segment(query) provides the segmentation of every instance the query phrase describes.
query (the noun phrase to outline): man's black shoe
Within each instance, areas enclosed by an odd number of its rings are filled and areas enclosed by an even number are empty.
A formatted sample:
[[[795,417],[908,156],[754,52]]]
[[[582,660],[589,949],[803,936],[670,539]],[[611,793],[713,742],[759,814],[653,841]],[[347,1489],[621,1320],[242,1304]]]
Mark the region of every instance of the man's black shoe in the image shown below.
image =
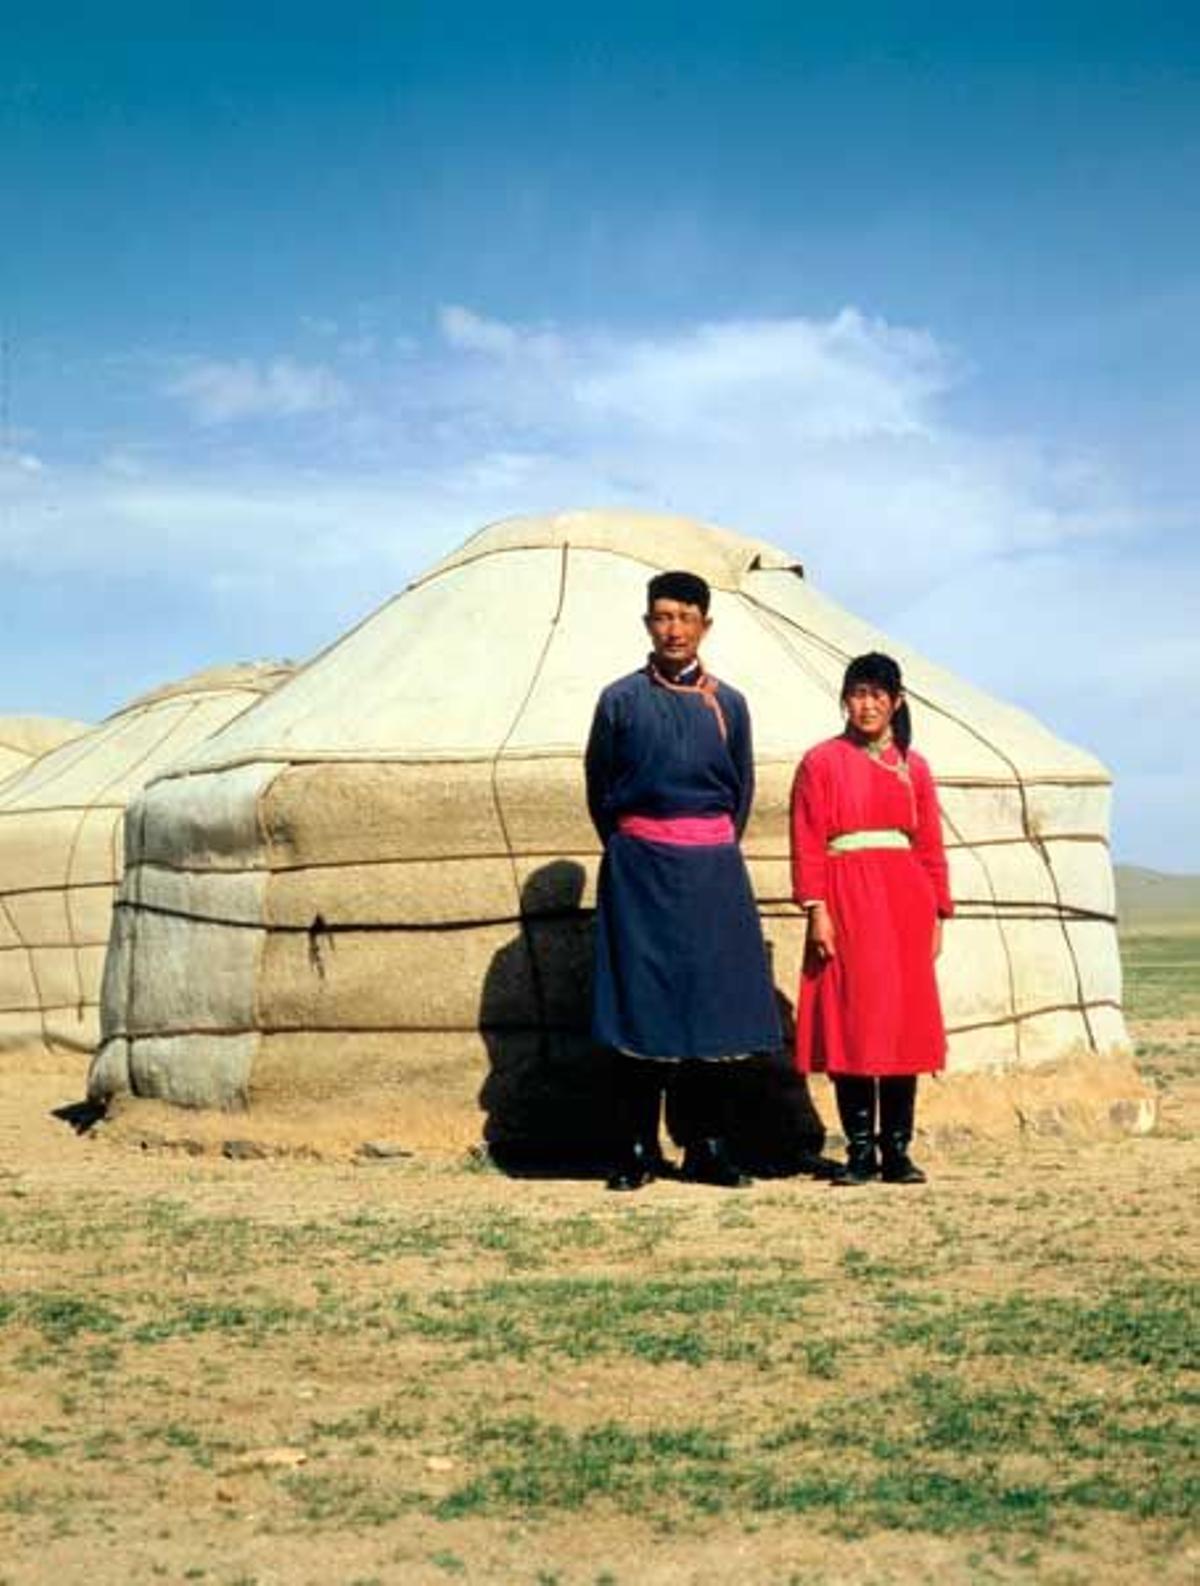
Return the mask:
[[[685,1151],[681,1175],[686,1181],[726,1188],[738,1188],[750,1186],[753,1180],[742,1171],[730,1157],[725,1141],[716,1137],[693,1142]]]
[[[642,1141],[634,1141],[605,1183],[609,1191],[624,1192],[636,1191],[653,1181],[655,1175],[652,1164],[655,1160],[662,1161],[657,1152],[652,1154]]]

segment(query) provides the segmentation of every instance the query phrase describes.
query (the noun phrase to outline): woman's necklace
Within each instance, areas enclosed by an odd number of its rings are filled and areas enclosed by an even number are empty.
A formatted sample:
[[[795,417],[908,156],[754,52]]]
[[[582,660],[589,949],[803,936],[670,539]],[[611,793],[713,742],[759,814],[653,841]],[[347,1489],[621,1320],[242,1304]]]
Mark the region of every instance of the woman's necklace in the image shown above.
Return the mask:
[[[883,769],[898,777],[906,786],[911,787],[910,775],[906,757],[900,752],[894,762],[884,758],[889,750],[895,747],[893,734],[889,729],[874,738],[869,738],[847,726],[846,734],[850,742],[864,751],[866,755]]]

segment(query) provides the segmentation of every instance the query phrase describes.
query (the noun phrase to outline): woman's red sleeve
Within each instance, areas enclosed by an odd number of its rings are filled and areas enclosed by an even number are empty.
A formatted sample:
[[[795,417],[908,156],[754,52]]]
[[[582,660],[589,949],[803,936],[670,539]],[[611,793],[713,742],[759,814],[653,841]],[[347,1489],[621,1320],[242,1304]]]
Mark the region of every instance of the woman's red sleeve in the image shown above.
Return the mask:
[[[812,756],[808,754],[801,762],[794,777],[791,802],[791,853],[793,897],[800,904],[826,900],[826,848],[829,822],[828,801],[823,778]]]
[[[954,914],[954,904],[950,893],[948,867],[943,844],[941,819],[935,784],[931,773],[924,760],[914,760],[910,763],[917,815],[914,849],[934,888],[938,916],[945,918]]]

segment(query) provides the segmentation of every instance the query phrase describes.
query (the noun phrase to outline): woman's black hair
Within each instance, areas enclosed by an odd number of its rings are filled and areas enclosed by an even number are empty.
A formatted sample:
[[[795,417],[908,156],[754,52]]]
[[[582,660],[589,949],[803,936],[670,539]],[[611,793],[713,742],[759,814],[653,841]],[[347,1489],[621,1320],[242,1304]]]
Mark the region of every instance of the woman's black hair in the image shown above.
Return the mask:
[[[891,656],[878,652],[870,652],[853,658],[846,668],[842,685],[841,696],[843,703],[855,687],[863,684],[881,689],[896,701],[904,690],[900,666]],[[894,740],[901,753],[907,753],[911,742],[912,730],[910,713],[906,701],[899,704],[892,718],[891,729]]]

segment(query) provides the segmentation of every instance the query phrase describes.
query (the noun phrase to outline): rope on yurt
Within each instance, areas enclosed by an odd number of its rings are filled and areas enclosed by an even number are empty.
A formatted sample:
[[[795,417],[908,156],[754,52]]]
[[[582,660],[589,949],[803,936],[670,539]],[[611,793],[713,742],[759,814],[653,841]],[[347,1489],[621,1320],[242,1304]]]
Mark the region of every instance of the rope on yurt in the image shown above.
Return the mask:
[[[1008,1022],[1012,1027],[1016,1062],[1020,1064],[1022,1056],[1022,1040],[1021,1017],[1019,1012],[1014,958],[1002,918],[994,878],[989,868],[974,844],[968,843],[954,821],[939,804],[939,814],[960,845],[968,850],[977,863],[987,888],[992,915],[1006,964],[1010,1017],[1009,1021],[996,1021],[997,1025]]]
[[[1116,925],[1118,916],[1107,912],[1083,908],[1079,906],[1031,900],[993,900],[990,906],[987,900],[957,897],[955,901],[957,915],[964,909],[985,909],[991,906],[1006,919],[1025,921],[1040,921],[1095,922]]]
[[[49,1039],[46,1018],[45,1001],[38,975],[34,950],[21,931],[8,903],[7,894],[0,894],[0,905],[7,923],[20,947],[24,949],[27,958],[30,977],[37,1005],[37,1011],[43,1045],[48,1047]]]
[[[12,743],[0,739],[0,784],[10,778],[14,778],[29,767],[38,756],[34,755]],[[9,762],[4,758],[9,755],[13,756]]]
[[[35,791],[49,779],[51,783],[65,773],[73,771],[81,761],[86,760],[97,746],[96,741],[101,729],[95,728],[38,758],[19,776],[19,786],[27,798],[31,789]],[[18,778],[14,777],[5,782],[1,791],[6,799],[9,792],[18,785]]]
[[[1010,769],[1020,801],[1022,831],[1026,840],[1043,863],[1057,903],[1062,908],[1061,892],[1044,840],[1032,830],[1025,782],[1015,761],[967,719],[940,705],[906,684],[906,693],[932,711],[953,722],[988,749]],[[1079,1010],[1091,1050],[1098,1055],[1099,1047],[1089,1014],[1078,957],[1065,920],[1061,916],[1059,921],[1075,981]],[[812,631],[787,614],[760,602],[747,591],[738,591],[753,608],[763,607],[773,617],[796,630],[828,654],[849,660],[848,652]],[[989,890],[993,890],[992,879],[982,856],[975,854],[988,880]],[[975,851],[973,846],[964,842],[951,821],[943,814],[947,824],[959,838],[961,845]],[[1015,1019],[1016,1004],[1014,987],[1012,1005]],[[998,920],[1000,935],[1004,938],[1003,924]]]
[[[1062,897],[1057,876],[1044,839],[1030,832],[1029,840],[1043,861],[1060,912],[1059,916],[1063,937],[1071,962],[1076,984],[1080,1012],[1092,1051],[1099,1054],[1099,1046],[1091,1020],[1079,961],[1063,909]],[[1023,801],[1023,815],[1026,810]]]
[[[118,896],[114,899],[114,917],[118,906],[128,910],[129,918],[129,938],[123,946],[127,965],[123,1014],[123,1029],[119,1033],[126,1041],[127,1082],[132,1092],[132,1045],[135,1038],[132,1027],[138,962],[137,943],[139,914],[144,910],[143,887],[144,866],[139,862],[145,850],[145,834],[148,811],[147,802],[142,798],[138,809],[139,823],[135,863],[131,867],[129,853],[123,855],[125,871],[132,870],[135,895],[131,900],[120,900],[119,891],[123,878],[117,877]],[[178,729],[200,709],[201,699],[193,697],[184,713],[176,715],[170,727],[135,765],[143,765],[150,754],[161,751]],[[114,825],[113,846],[114,858],[116,850],[116,834]]]
[[[464,932],[499,923],[508,923],[507,917],[501,920],[490,917],[472,918],[439,922],[432,927],[428,921],[364,921],[358,920],[326,921],[322,917],[315,933],[320,939],[343,935],[425,935],[432,929],[440,933]],[[203,912],[160,904],[119,899],[114,907],[125,910],[135,909],[142,914],[224,928],[264,932],[262,920]],[[314,936],[313,923],[274,922],[267,928],[272,935]],[[546,910],[539,918],[550,919],[568,919],[578,917],[579,910],[572,908]],[[157,864],[136,865],[139,872],[157,869]],[[519,914],[513,917],[512,923],[519,923]],[[234,874],[245,875],[253,872],[239,871]]]
[[[1025,1022],[1051,1014],[1078,1012],[1076,1004],[1068,1002],[1046,1005],[1022,1011],[1015,1016],[1018,1022]],[[1011,1022],[1008,1017],[947,1026],[947,1034],[961,1034],[983,1029],[998,1028]],[[1115,998],[1097,998],[1092,1005],[1098,1007],[1105,1007],[1120,1011],[1121,1005]]]
[[[544,1063],[549,1060],[548,1035],[549,1011],[541,965],[538,958],[532,925],[523,907],[520,872],[510,830],[504,815],[499,787],[499,768],[501,759],[518,726],[538,684],[558,628],[565,600],[570,545],[565,541],[561,547],[557,599],[544,641],[534,666],[529,683],[508,727],[491,760],[489,786],[510,869],[515,895],[516,915],[528,959],[537,1012],[540,1055]]]
[[[138,964],[137,944],[139,916],[144,910],[143,883],[143,865],[139,862],[145,850],[145,835],[148,810],[147,801],[142,797],[138,809],[138,829],[134,865],[130,865],[130,854],[125,852],[125,874],[132,872],[133,888],[136,895],[127,902],[119,898],[114,906],[114,919],[118,905],[129,909],[129,932],[127,940],[121,947],[126,959],[125,991],[121,1031],[115,1032],[124,1040],[126,1068],[125,1080],[130,1092],[135,1093],[133,1081],[133,1045],[136,1038],[133,1029],[133,1016],[135,1001],[135,982]]]
[[[27,955],[30,978],[37,1004],[36,1013],[43,1046],[49,1048],[51,1039],[48,1022],[46,997],[37,970],[34,945],[28,941],[18,927],[7,900],[11,895],[18,895],[15,889],[6,889],[0,896],[0,906],[17,940]],[[64,764],[72,767],[87,756],[93,747],[94,733],[88,733],[59,747],[71,753],[56,758],[51,774],[61,774]],[[18,807],[2,811],[18,819],[27,818],[42,811]],[[22,894],[55,890],[50,886],[21,889]],[[70,937],[70,917],[64,888],[64,908]],[[19,772],[7,784],[12,786],[25,777]],[[68,809],[78,808],[86,812],[87,806],[64,806]],[[31,770],[38,762],[32,762],[25,770]],[[44,768],[38,765],[38,770],[45,774]],[[18,1009],[9,1011],[24,1012],[29,1010]],[[76,963],[77,985],[79,971]]]
[[[117,803],[106,802],[107,796],[136,777],[137,771],[153,758],[162,754],[171,740],[195,715],[201,707],[201,700],[184,695],[181,700],[187,701],[185,710],[172,710],[172,720],[140,756],[103,782],[95,792],[91,802],[79,816],[67,854],[63,881],[64,907],[76,985],[76,1015],[81,1019],[86,1005],[98,1005],[98,988],[95,1002],[88,994],[83,970],[82,953],[84,947],[101,944],[81,942],[82,928],[78,926],[74,905],[71,875],[88,818],[96,811],[107,809],[113,811],[113,833],[121,822],[126,800],[121,798]],[[135,722],[150,711],[148,707],[142,711],[130,713],[129,721]],[[114,864],[111,878],[114,889],[119,885],[120,877]],[[111,746],[120,734],[106,740],[106,746]],[[111,848],[115,856],[115,840]]]

